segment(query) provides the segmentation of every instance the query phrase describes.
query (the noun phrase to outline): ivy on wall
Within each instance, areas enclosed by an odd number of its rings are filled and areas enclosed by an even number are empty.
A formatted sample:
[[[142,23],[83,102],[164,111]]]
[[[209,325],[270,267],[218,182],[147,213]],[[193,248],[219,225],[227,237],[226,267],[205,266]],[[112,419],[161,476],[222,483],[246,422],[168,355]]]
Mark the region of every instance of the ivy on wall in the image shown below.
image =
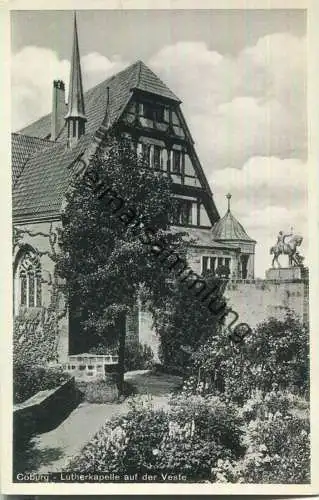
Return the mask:
[[[25,246],[24,235],[28,235],[32,238],[39,236],[46,238],[48,243],[48,250],[41,251],[33,246],[34,251],[39,258],[46,254],[53,261],[54,265],[54,269],[53,273],[47,270],[48,278],[46,281],[42,275],[41,282],[49,285],[50,299],[47,307],[28,308],[20,308],[18,315],[14,318],[13,347],[14,364],[21,364],[33,366],[44,366],[49,362],[58,362],[59,322],[67,313],[67,304],[61,309],[61,295],[64,290],[64,285],[55,273],[55,265],[59,251],[58,244],[58,235],[51,222],[48,233],[39,231],[35,232],[25,228],[19,228],[15,227],[13,231],[13,250],[14,254]]]

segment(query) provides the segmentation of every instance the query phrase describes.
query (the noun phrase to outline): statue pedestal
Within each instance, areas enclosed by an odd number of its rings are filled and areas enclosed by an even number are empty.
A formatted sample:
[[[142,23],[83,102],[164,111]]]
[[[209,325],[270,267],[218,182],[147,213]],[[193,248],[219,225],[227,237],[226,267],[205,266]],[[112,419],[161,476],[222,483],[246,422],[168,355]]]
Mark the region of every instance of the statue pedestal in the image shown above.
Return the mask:
[[[289,280],[304,279],[305,277],[305,268],[296,266],[297,267],[281,268],[271,268],[267,270],[266,271],[266,279],[270,280],[291,281]]]

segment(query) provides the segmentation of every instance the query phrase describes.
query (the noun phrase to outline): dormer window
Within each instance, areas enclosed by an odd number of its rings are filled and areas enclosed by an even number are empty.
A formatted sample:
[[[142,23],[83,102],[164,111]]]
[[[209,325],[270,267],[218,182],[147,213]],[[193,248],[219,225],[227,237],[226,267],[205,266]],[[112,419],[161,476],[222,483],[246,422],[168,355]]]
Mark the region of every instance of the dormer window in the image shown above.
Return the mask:
[[[163,122],[164,120],[164,106],[156,104],[150,103],[143,103],[142,108],[144,117],[153,121],[159,122]]]

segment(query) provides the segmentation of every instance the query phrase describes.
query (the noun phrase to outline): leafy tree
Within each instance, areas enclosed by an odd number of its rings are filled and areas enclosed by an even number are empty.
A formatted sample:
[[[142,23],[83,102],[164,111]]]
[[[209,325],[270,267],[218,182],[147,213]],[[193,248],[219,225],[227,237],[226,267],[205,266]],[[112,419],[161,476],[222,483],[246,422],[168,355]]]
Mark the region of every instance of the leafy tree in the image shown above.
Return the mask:
[[[57,272],[67,283],[71,323],[71,328],[76,331],[78,346],[88,346],[88,338],[94,343],[98,337],[108,344],[116,344],[119,340],[120,392],[122,387],[125,339],[125,317],[136,302],[138,295],[142,292],[152,304],[160,303],[161,297],[169,293],[170,285],[167,279],[170,275],[167,265],[159,262],[159,255],[163,255],[167,249],[178,248],[180,253],[185,254],[186,248],[182,241],[182,233],[173,234],[169,229],[170,220],[176,208],[171,193],[171,181],[164,173],[150,170],[146,165],[144,159],[136,154],[130,143],[121,141],[113,137],[109,137],[92,159],[84,174],[72,178],[63,218],[63,227],[59,236],[61,253],[57,261]]]
[[[160,354],[161,360],[165,366],[175,368],[182,372],[186,370],[190,360],[190,355],[202,345],[206,343],[207,339],[214,339],[221,334],[222,316],[225,309],[226,303],[222,296],[222,284],[227,282],[214,278],[214,276],[206,275],[204,280],[208,288],[200,295],[196,289],[192,290],[192,282],[188,285],[182,281],[176,281],[171,290],[171,293],[165,297],[163,305],[159,308],[152,311],[156,330],[161,339]],[[207,291],[211,290],[213,292],[208,295]],[[217,312],[221,312],[220,316]]]

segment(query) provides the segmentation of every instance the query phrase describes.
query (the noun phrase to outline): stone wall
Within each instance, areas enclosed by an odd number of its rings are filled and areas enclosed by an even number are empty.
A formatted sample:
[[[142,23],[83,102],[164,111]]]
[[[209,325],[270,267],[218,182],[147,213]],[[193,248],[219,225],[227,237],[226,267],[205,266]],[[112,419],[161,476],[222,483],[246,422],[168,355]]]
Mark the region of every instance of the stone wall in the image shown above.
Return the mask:
[[[252,327],[272,316],[278,319],[284,319],[288,308],[293,310],[298,317],[303,321],[308,321],[309,296],[308,293],[308,280],[302,280],[281,281],[269,280],[236,280],[230,282],[227,286],[224,296],[228,300],[228,304],[239,314],[239,322],[246,322]]]
[[[247,323],[253,328],[259,323],[266,320],[271,317],[279,319],[284,319],[288,309],[292,310],[303,322],[309,322],[309,283],[307,278],[303,279],[277,280],[234,280],[229,282],[225,291],[224,295],[232,309],[238,313],[239,317],[237,324],[242,322]],[[152,328],[152,319],[150,313],[144,311],[139,313],[139,335],[140,341],[151,346],[154,352],[158,352],[159,340],[155,332]],[[196,305],[196,300],[194,297],[194,308]]]

